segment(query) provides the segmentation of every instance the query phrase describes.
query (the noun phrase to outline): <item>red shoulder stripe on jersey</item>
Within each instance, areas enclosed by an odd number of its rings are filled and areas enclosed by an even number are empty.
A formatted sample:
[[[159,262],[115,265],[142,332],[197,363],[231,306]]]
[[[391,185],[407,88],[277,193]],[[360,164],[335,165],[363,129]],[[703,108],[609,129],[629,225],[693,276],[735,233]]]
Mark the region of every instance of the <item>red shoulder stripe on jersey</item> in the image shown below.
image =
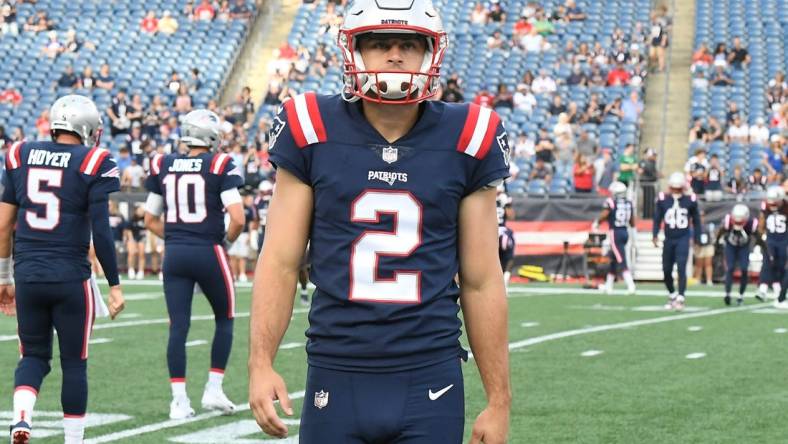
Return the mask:
[[[725,229],[729,229],[730,227],[730,216],[729,214],[725,216],[723,224]]]
[[[21,148],[25,141],[19,141],[12,144],[9,150],[6,161],[6,169],[14,169],[18,168],[21,164]]]
[[[158,153],[156,154],[155,154],[151,162],[150,167],[153,174],[154,175],[159,175],[161,170],[162,161],[164,156],[162,154]]]
[[[611,198],[607,198],[606,202],[607,204],[609,209],[613,209],[615,206],[614,200]]]
[[[325,143],[327,140],[327,133],[321,116],[317,99],[317,94],[313,92],[305,93],[305,96],[309,118],[312,124],[319,143]]]
[[[307,146],[307,142],[296,111],[295,99],[290,99],[285,102],[283,106],[284,106],[287,116],[287,120],[290,125],[291,133],[296,144],[299,148],[303,148]]]
[[[109,155],[109,151],[105,149],[99,148],[92,148],[88,153],[82,163],[80,167],[80,171],[85,174],[90,175],[95,175],[98,171],[101,164],[105,158]]]
[[[498,124],[500,123],[500,119],[496,112],[492,111],[487,127],[487,129],[481,146],[475,157],[478,159],[484,159],[487,154],[492,146]]]
[[[457,146],[457,151],[466,152],[472,138],[481,107],[475,104],[470,104],[467,117]]]
[[[210,173],[217,175],[221,175],[230,159],[229,155],[224,153],[220,153],[215,155],[211,162],[210,169]]]

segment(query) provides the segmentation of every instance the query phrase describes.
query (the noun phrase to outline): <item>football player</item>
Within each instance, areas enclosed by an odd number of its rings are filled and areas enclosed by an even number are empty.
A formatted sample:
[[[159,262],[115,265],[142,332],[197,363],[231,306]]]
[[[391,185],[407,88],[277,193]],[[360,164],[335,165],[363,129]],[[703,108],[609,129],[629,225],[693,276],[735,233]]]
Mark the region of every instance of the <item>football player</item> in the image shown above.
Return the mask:
[[[125,307],[118,276],[115,247],[109,223],[109,194],[120,190],[118,167],[108,151],[98,147],[102,126],[99,111],[90,99],[77,95],[68,95],[57,99],[50,109],[52,142],[18,142],[11,146],[6,157],[6,172],[3,176],[4,189],[0,206],[0,303],[7,305],[15,300],[21,356],[15,371],[11,443],[27,443],[30,437],[34,408],[42,382],[51,369],[53,330],[57,332],[63,381],[61,392],[65,443],[83,443],[88,393],[87,368],[88,343],[95,316],[106,316],[106,307],[91,274],[88,252],[91,233],[97,257],[101,264],[110,288],[109,313],[113,319]],[[11,276],[11,234],[14,238],[13,259],[15,283]]]
[[[511,400],[507,339],[507,305],[502,272],[497,255],[496,186],[509,175],[507,135],[495,111],[472,104],[450,104],[430,99],[438,93],[440,66],[448,41],[437,11],[429,0],[357,0],[348,5],[338,40],[344,59],[344,87],[341,95],[323,96],[307,93],[286,101],[272,128],[270,160],[277,168],[277,183],[268,214],[267,236],[254,278],[250,340],[250,405],[257,421],[268,435],[286,437],[288,428],[277,415],[275,399],[287,415],[294,414],[284,381],[274,368],[274,357],[291,317],[295,285],[303,252],[310,239],[311,280],[317,286],[310,307],[307,350],[309,364],[299,434],[300,443],[396,442],[457,444],[462,443],[465,413],[461,358],[468,357],[460,344],[459,298],[470,344],[485,387],[487,405],[473,425],[471,443],[506,443]],[[458,270],[462,281],[459,289],[453,279]]]
[[[609,254],[610,260],[610,269],[608,273],[604,289],[607,294],[611,294],[616,276],[620,270],[626,283],[629,294],[635,294],[636,288],[632,275],[627,265],[626,248],[629,238],[629,228],[635,226],[634,205],[626,196],[628,188],[624,183],[617,181],[611,184],[609,189],[613,196],[606,199],[602,212],[598,218],[593,222],[592,231],[596,231],[600,222],[607,221],[609,228],[609,236],[610,250]]]
[[[496,203],[498,222],[498,240],[499,258],[503,272],[504,282],[507,287],[510,279],[514,261],[515,243],[514,234],[512,230],[506,226],[506,222],[513,217],[512,198],[506,193],[502,184],[498,187]]]
[[[157,155],[151,162],[151,174],[146,180],[146,187],[149,192],[146,204],[145,224],[150,231],[164,239],[166,250],[163,266],[163,283],[170,324],[167,359],[171,382],[172,398],[169,415],[171,419],[182,419],[194,415],[186,390],[186,357],[185,344],[190,324],[192,301],[196,282],[207,297],[215,317],[215,330],[211,352],[211,364],[201,403],[203,408],[230,414],[235,411],[235,406],[223,392],[222,383],[233,340],[233,321],[235,313],[235,295],[233,279],[223,244],[225,240],[232,242],[237,239],[244,225],[244,211],[238,187],[244,184],[228,154],[214,152],[218,147],[222,133],[219,117],[209,110],[196,110],[186,114],[181,123],[181,142],[188,147],[188,154]],[[225,234],[224,211],[230,215],[230,223]]]
[[[758,235],[766,237],[766,247],[763,251],[763,259],[759,289],[756,297],[762,301],[766,300],[768,288],[771,284],[774,294],[779,294],[781,290],[781,284],[786,263],[786,250],[788,246],[788,207],[785,202],[785,192],[781,186],[770,186],[767,191],[766,199],[761,205],[761,212],[759,216]]]
[[[724,301],[725,305],[731,305],[731,292],[733,281],[733,275],[738,265],[741,274],[737,304],[742,306],[744,295],[748,282],[748,276],[749,256],[758,224],[758,219],[750,217],[750,210],[745,204],[736,204],[729,214],[725,216],[716,237],[718,243],[724,243],[724,251],[726,268],[725,281],[725,292]]]
[[[669,193],[660,192],[656,204],[653,223],[653,243],[655,247],[659,247],[659,232],[664,221],[665,240],[662,254],[663,276],[665,284],[669,294],[669,299],[665,305],[665,309],[683,310],[685,303],[685,294],[687,279],[686,269],[692,233],[694,232],[695,242],[700,243],[701,224],[697,201],[695,194],[685,194],[686,182],[684,175],[680,172],[675,172],[669,178]],[[675,290],[672,274],[674,265],[678,266],[678,294]]]

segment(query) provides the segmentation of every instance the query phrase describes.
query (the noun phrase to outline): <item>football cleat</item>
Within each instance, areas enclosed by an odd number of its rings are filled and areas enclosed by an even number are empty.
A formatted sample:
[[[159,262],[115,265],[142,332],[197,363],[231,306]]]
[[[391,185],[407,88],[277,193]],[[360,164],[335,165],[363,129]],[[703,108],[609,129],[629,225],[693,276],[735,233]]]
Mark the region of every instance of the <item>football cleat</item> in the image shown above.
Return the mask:
[[[726,306],[730,306],[731,304],[731,299],[730,295],[726,295],[724,298],[724,302]]]
[[[668,300],[663,307],[666,310],[672,310],[674,307],[676,302],[676,298],[675,294],[671,294]]]
[[[774,301],[774,305],[773,303],[774,308],[781,309],[788,309],[788,300],[784,301]]]
[[[29,424],[25,421],[21,421],[16,424],[11,426],[10,430],[11,440],[11,444],[26,444],[30,442],[31,428]]]
[[[755,294],[755,298],[759,301],[761,302],[765,302],[766,300],[766,294],[764,293],[758,292]]]
[[[742,306],[744,304],[744,300],[743,297],[739,297],[738,299],[737,297],[736,305],[738,306]]]
[[[220,387],[218,388],[210,387],[206,385],[201,402],[203,409],[220,411],[225,415],[230,415],[236,412],[236,406],[229,400]]]
[[[179,419],[185,419],[191,417],[195,415],[195,411],[191,408],[189,398],[184,396],[182,397],[177,397],[173,399],[170,405],[170,411],[169,415],[170,419],[178,420]]]
[[[635,295],[636,293],[636,287],[633,285],[628,287],[628,294],[631,295]]]
[[[677,311],[682,311],[685,307],[685,300],[683,296],[678,296],[675,300],[673,304],[673,308]]]

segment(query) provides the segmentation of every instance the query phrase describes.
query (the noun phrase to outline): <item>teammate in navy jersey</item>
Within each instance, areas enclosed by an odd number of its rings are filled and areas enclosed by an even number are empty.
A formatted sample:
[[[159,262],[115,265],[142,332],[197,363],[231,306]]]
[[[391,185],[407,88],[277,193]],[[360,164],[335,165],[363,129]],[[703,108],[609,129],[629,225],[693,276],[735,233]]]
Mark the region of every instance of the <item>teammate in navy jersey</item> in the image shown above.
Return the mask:
[[[167,350],[167,358],[173,399],[170,405],[170,419],[180,419],[195,415],[186,392],[186,359],[185,344],[189,329],[194,288],[197,283],[208,299],[215,316],[215,330],[211,352],[211,365],[201,404],[204,409],[217,410],[229,415],[235,411],[235,406],[223,393],[222,382],[232,345],[235,308],[235,296],[233,280],[223,242],[237,240],[244,224],[244,211],[238,188],[244,184],[229,155],[213,153],[221,139],[221,125],[217,115],[207,110],[195,110],[186,115],[181,122],[182,133],[181,142],[189,148],[188,154],[157,155],[151,162],[151,173],[145,183],[149,193],[146,205],[145,223],[148,229],[165,241],[166,251],[163,267],[164,290],[170,321],[170,332]],[[225,236],[224,210],[230,215],[230,223]]]
[[[498,188],[498,193],[496,201],[496,206],[498,222],[498,240],[499,258],[503,272],[505,285],[508,286],[514,261],[515,245],[514,232],[506,226],[506,222],[511,218],[513,213],[512,202],[512,198],[505,193],[502,183]]]
[[[690,245],[693,235],[696,243],[700,243],[701,225],[697,199],[694,194],[686,195],[685,191],[686,183],[684,175],[678,171],[669,177],[669,194],[660,191],[656,204],[653,223],[653,242],[655,247],[659,247],[658,235],[664,221],[665,240],[662,255],[663,274],[664,282],[669,293],[669,301],[664,305],[666,309],[682,310],[685,305],[685,294],[687,279],[686,269]],[[674,265],[677,265],[678,281],[678,294],[675,290],[672,274]]]
[[[311,280],[316,286],[310,309],[307,347],[308,370],[299,436],[301,444],[382,442],[459,444],[462,440],[464,424],[464,392],[460,358],[468,357],[460,344],[459,298],[462,304],[468,337],[487,395],[487,406],[474,423],[471,442],[506,443],[511,399],[507,343],[507,309],[503,277],[497,254],[496,187],[508,174],[509,144],[499,117],[489,108],[427,100],[438,92],[440,65],[448,40],[431,1],[356,0],[348,6],[338,41],[345,58],[345,86],[342,96],[300,95],[286,102],[272,125],[270,159],[277,168],[277,183],[268,214],[266,241],[255,273],[250,328],[250,406],[264,432],[281,438],[288,430],[277,414],[274,399],[288,416],[293,413],[285,382],[273,367],[274,357],[292,314],[294,288],[303,252],[310,239]],[[453,279],[459,270],[460,288]]]
[[[608,235],[610,246],[609,256],[610,260],[610,267],[604,289],[606,293],[611,294],[616,276],[619,271],[626,282],[629,294],[635,294],[636,288],[631,272],[627,266],[626,248],[629,238],[629,228],[635,226],[634,209],[633,203],[626,198],[627,187],[624,183],[616,181],[609,187],[612,197],[605,200],[603,211],[593,224],[592,231],[596,231],[599,223],[603,221],[607,221],[609,228]]]
[[[52,142],[17,142],[8,150],[0,215],[0,303],[9,311],[8,305],[15,301],[21,356],[15,371],[11,443],[28,443],[35,404],[43,379],[49,373],[52,356],[53,330],[57,332],[63,378],[61,397],[65,443],[82,443],[88,395],[87,367],[88,343],[95,317],[110,314],[113,319],[125,306],[119,282],[113,237],[109,222],[109,194],[120,189],[118,167],[108,151],[98,147],[102,125],[100,114],[92,101],[83,96],[69,95],[57,100],[50,109]],[[88,253],[91,234],[97,255],[110,287],[109,314],[92,276]],[[11,234],[14,238],[14,281],[11,277]]]
[[[759,236],[765,235],[766,239],[761,272],[759,289],[756,297],[762,301],[766,300],[768,288],[771,286],[775,295],[781,293],[781,284],[786,264],[786,255],[788,247],[788,205],[785,201],[785,192],[781,186],[772,186],[767,191],[766,199],[761,205],[761,212],[759,216]]]
[[[748,282],[748,275],[749,257],[758,225],[758,219],[750,217],[749,208],[743,204],[735,204],[730,214],[726,215],[716,237],[718,242],[724,243],[726,268],[725,281],[725,292],[724,301],[725,305],[731,305],[731,292],[734,273],[738,265],[741,275],[737,305],[742,305],[744,296]]]

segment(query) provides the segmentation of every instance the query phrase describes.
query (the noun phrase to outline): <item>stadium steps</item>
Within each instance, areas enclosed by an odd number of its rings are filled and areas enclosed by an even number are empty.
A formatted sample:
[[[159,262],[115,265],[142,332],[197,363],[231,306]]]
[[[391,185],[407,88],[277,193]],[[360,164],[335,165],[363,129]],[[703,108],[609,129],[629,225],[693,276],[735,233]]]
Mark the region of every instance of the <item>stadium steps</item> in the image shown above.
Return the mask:
[[[220,104],[225,105],[231,103],[240,92],[244,86],[250,86],[252,99],[256,106],[259,106],[266,92],[269,76],[267,69],[268,63],[272,60],[274,51],[287,39],[293,24],[296,13],[301,3],[301,0],[277,0],[266,2],[261,6],[262,10],[254,24],[243,50],[222,94]]]
[[[662,261],[661,256],[662,252],[661,248],[656,248],[652,243],[652,236],[650,231],[648,232],[638,232],[636,236],[636,250],[637,254],[635,258],[634,277],[636,281],[662,281]]]
[[[648,105],[645,109],[643,135],[641,142],[642,146],[659,148],[662,142],[663,120],[665,127],[665,143],[660,154],[662,165],[661,171],[666,178],[672,172],[682,170],[685,161],[688,136],[687,124],[690,120],[691,81],[690,66],[694,34],[695,12],[696,5],[694,1],[676,1],[673,13],[673,27],[669,50],[669,65],[666,73],[655,73],[649,76],[645,101]]]

